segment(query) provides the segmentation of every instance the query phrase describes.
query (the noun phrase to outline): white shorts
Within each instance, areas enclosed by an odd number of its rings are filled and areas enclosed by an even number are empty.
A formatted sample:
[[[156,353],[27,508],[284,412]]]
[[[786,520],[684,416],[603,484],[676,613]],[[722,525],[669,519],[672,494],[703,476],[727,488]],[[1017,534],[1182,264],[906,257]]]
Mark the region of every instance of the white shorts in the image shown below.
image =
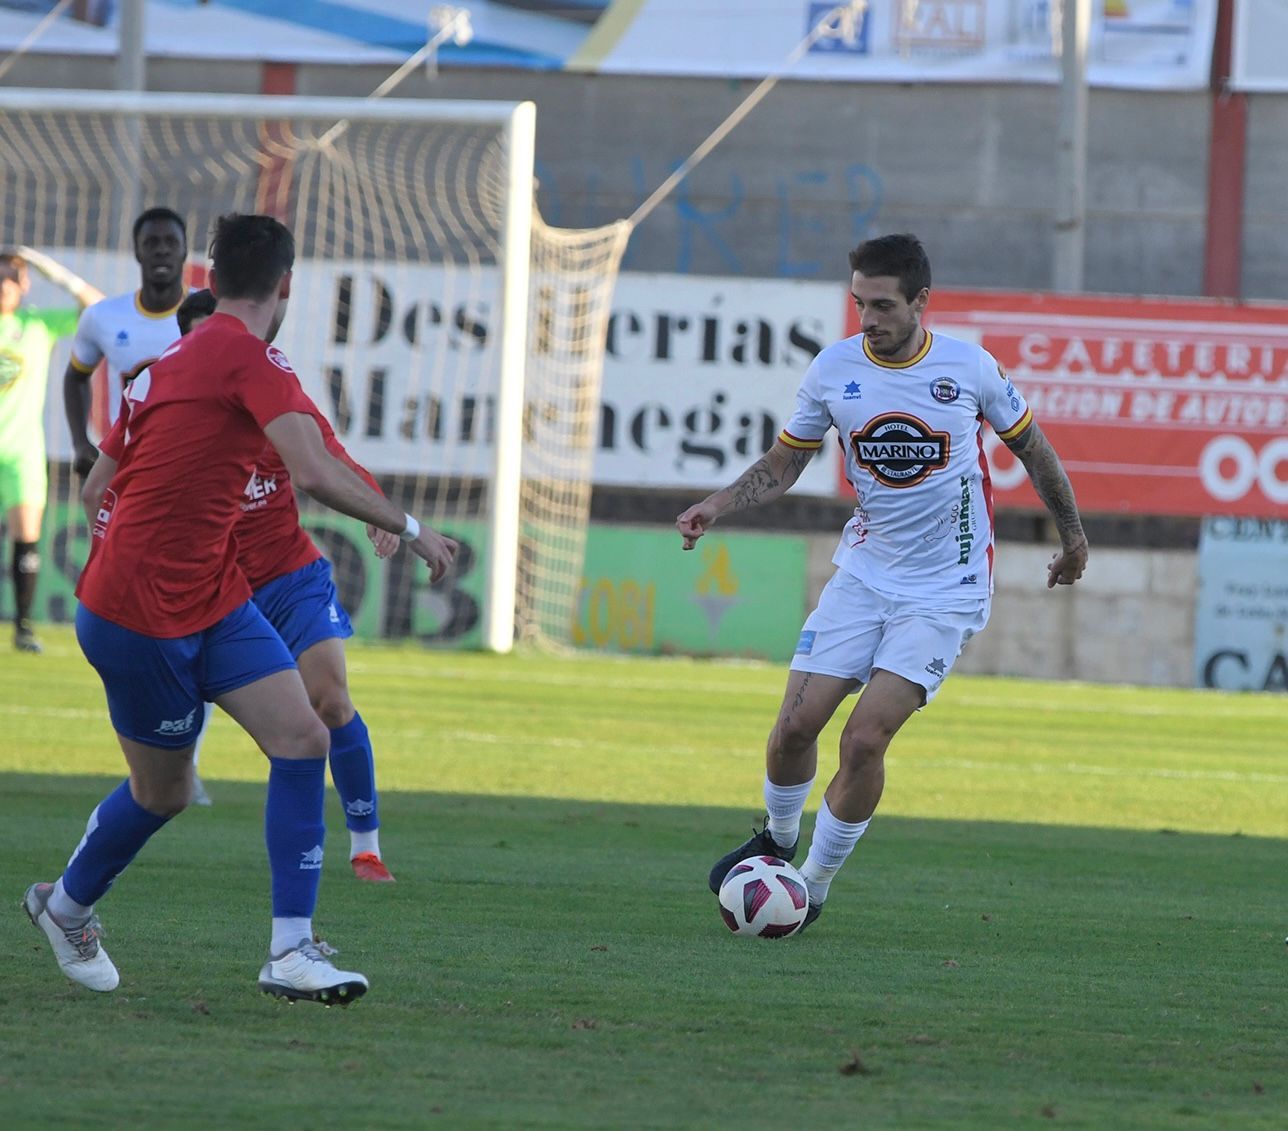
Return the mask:
[[[875,668],[889,671],[923,687],[926,703],[932,699],[968,640],[986,625],[990,609],[990,599],[929,608],[923,599],[883,595],[843,570],[838,570],[826,585],[815,608],[805,622],[790,668],[868,683]]]

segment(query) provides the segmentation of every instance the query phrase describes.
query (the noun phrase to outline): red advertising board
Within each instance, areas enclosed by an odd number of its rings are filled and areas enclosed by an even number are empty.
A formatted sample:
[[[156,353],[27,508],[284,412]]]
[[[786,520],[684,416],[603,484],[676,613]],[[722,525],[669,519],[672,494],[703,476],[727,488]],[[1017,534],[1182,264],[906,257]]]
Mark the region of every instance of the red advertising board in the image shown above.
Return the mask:
[[[1022,293],[934,290],[924,321],[931,328],[977,342],[995,356],[1030,403],[1037,420],[1062,457],[1084,511],[1160,515],[1230,515],[1288,518],[1288,306],[1107,296],[1072,297]],[[987,441],[996,506],[1040,509],[1023,468],[990,432]],[[857,317],[851,309],[848,332],[858,332]]]

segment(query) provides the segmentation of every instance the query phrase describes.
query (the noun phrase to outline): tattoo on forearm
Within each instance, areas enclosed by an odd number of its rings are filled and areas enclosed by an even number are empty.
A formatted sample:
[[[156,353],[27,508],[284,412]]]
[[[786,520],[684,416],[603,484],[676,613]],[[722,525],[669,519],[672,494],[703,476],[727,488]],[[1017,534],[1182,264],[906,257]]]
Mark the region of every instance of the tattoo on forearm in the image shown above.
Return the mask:
[[[1072,486],[1054,449],[1036,425],[1026,432],[1011,449],[1024,464],[1036,492],[1049,511],[1056,525],[1062,544],[1068,548],[1086,541]]]
[[[730,486],[730,510],[739,510],[748,508],[761,502],[768,492],[780,486],[781,480],[775,474],[767,458],[762,457]]]

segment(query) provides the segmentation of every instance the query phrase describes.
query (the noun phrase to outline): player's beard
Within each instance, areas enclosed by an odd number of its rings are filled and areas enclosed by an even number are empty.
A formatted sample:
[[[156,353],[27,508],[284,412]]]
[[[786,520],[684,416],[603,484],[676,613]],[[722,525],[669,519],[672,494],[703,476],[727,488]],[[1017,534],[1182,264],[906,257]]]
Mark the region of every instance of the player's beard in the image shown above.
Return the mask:
[[[888,337],[880,343],[874,343],[869,339],[869,347],[875,355],[886,358],[897,356],[912,342],[920,327],[915,320],[905,334],[892,341]]]

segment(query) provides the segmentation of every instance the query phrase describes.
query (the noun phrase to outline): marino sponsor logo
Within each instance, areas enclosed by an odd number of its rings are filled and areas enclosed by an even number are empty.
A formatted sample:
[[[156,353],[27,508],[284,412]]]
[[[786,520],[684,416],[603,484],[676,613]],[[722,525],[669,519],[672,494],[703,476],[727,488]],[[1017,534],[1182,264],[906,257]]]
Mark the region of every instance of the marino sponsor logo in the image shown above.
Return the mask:
[[[196,710],[195,708],[182,718],[173,720],[162,720],[155,733],[162,735],[180,735],[189,733],[193,730]]]
[[[963,576],[959,584],[964,586],[967,585],[974,585],[978,583],[978,575],[973,573]]]
[[[324,855],[322,846],[319,844],[301,854],[300,870],[320,870]]]
[[[959,549],[958,565],[964,565],[969,561],[974,540],[974,519],[972,506],[971,483],[969,476],[960,476],[961,493],[960,508],[956,539]]]
[[[948,465],[951,436],[946,432],[936,432],[916,417],[901,413],[886,413],[870,420],[861,432],[851,433],[851,446],[856,462],[883,485],[899,488],[911,487],[921,482],[933,471]]]
[[[946,377],[941,377],[931,383],[930,390],[933,398],[940,403],[951,403],[957,400],[960,394],[960,387],[956,381]]]

